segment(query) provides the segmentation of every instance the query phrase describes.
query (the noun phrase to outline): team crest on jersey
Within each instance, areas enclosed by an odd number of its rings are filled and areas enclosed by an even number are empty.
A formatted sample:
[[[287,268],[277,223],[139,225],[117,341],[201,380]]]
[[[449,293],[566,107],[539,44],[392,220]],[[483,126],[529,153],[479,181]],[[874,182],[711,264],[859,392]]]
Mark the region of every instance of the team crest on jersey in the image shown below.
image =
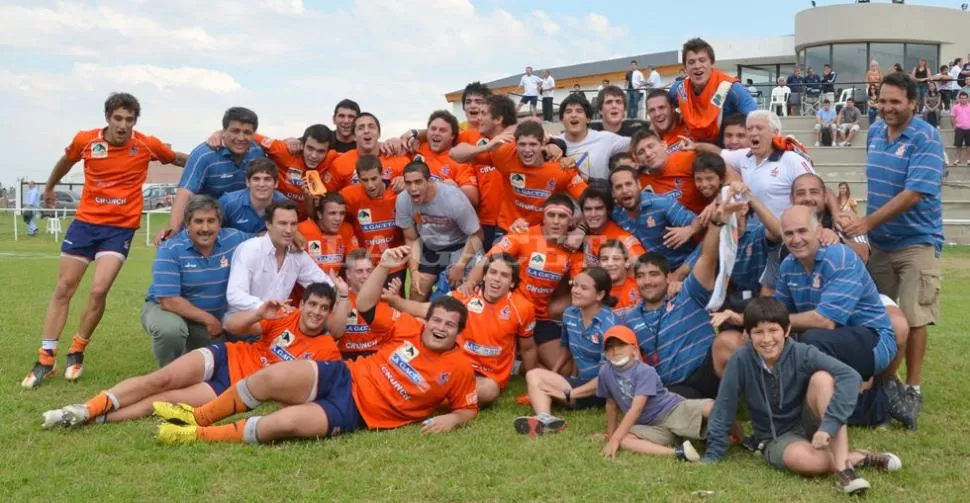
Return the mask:
[[[554,190],[556,186],[556,181],[553,179],[551,179],[547,181],[546,188],[549,192]]]
[[[356,325],[358,320],[358,311],[353,307],[348,314],[346,326]]]
[[[477,146],[481,146],[485,145],[489,143],[489,141],[487,138],[481,137],[476,144]]]
[[[903,144],[899,146],[895,152],[896,157],[897,156],[903,156],[905,155],[907,144]]]
[[[412,161],[415,162],[425,162],[425,159],[423,155],[421,154],[415,154]]]
[[[636,290],[631,289],[630,291],[629,289],[628,296],[630,301],[635,301],[637,298],[638,294]]]
[[[444,385],[449,381],[451,374],[450,372],[442,372],[438,375],[437,380],[438,384],[443,386]]]
[[[529,259],[528,268],[541,271],[544,270],[546,263],[546,255],[538,252],[532,252]]]
[[[654,227],[656,226],[656,222],[654,218],[652,216],[648,216],[647,221],[647,226],[650,227]]]
[[[821,288],[821,278],[819,274],[814,274],[812,278],[812,288],[817,289]]]
[[[219,264],[220,268],[225,268],[229,267],[229,261],[227,257],[226,256],[222,256]]]
[[[357,219],[360,225],[368,225],[372,223],[372,218],[371,211],[367,209],[359,209],[357,215]]]
[[[525,188],[526,182],[526,175],[519,173],[511,173],[509,176],[510,184],[515,188],[521,188],[519,189]]]
[[[294,167],[287,168],[287,179],[289,183],[297,187],[301,187],[303,183],[303,174],[302,170]]]
[[[405,341],[397,350],[395,353],[401,357],[405,362],[410,362],[419,355],[419,351],[414,346],[411,342]]]
[[[92,158],[99,159],[108,157],[108,146],[106,142],[96,142],[91,147],[91,154]]]
[[[449,176],[450,174],[450,169],[448,165],[444,165],[440,168],[440,172],[442,176]]]
[[[321,255],[322,248],[320,240],[314,240],[307,243],[308,250],[310,255],[316,257]]]
[[[777,177],[779,174],[779,169],[776,165],[770,172],[770,176],[773,177]]]
[[[509,306],[504,306],[506,307],[503,307],[499,314],[499,318],[502,320],[509,320],[511,316],[511,310]]]
[[[132,145],[129,150],[129,156],[137,156],[139,152],[137,145]]]
[[[593,343],[599,344],[600,342],[600,335],[597,333],[593,333],[590,338]]]
[[[484,309],[484,304],[481,299],[476,297],[471,299],[467,304],[467,309],[471,312],[477,314],[481,314]]]
[[[275,338],[273,342],[273,345],[278,347],[285,348],[289,346],[293,342],[295,338],[289,330],[285,330],[285,331]]]

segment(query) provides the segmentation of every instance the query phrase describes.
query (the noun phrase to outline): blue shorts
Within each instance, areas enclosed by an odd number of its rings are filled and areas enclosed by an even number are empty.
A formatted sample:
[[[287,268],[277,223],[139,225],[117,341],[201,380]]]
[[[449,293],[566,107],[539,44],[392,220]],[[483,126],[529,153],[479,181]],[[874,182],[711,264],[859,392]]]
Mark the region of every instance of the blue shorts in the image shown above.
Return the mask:
[[[355,404],[352,393],[352,380],[350,372],[346,364],[342,361],[316,361],[318,368],[318,377],[316,398],[313,402],[321,407],[327,416],[328,426],[327,436],[334,436],[344,433],[349,433],[366,426]]]
[[[83,259],[87,262],[93,261],[105,254],[116,256],[123,261],[127,258],[135,229],[87,223],[79,220],[74,220],[70,225],[64,237],[60,253]]]
[[[201,348],[197,350],[202,354],[205,359],[205,363],[203,380],[214,391],[217,396],[226,391],[232,384],[229,371],[228,358],[228,353],[225,344],[215,344],[205,348]]]
[[[561,340],[562,334],[562,325],[558,322],[550,320],[536,320],[534,334],[535,343],[538,345],[552,341],[556,341]]]
[[[538,101],[538,96],[522,96],[520,102],[524,104],[527,104],[536,105]]]
[[[571,406],[572,409],[579,410],[593,408],[604,408],[606,403],[606,398],[597,397],[595,394],[588,397],[580,398],[575,400],[575,404]],[[592,379],[584,379],[572,376],[568,376],[566,379],[572,388],[576,388],[589,382]]]

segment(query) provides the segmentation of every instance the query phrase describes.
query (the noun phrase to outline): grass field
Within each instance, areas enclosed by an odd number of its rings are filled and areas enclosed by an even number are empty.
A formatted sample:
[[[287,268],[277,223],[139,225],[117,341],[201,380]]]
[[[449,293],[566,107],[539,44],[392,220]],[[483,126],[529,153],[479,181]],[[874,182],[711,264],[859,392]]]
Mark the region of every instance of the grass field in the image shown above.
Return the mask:
[[[73,500],[151,501],[203,499],[217,501],[284,500],[437,501],[694,501],[694,491],[714,491],[713,501],[842,501],[830,478],[809,481],[770,469],[758,458],[736,448],[717,466],[690,465],[622,452],[614,463],[603,459],[590,435],[605,430],[601,412],[569,413],[570,428],[562,434],[532,441],[515,434],[510,421],[528,410],[515,404],[512,398],[525,390],[522,378],[515,378],[499,404],[483,412],[471,427],[438,437],[422,437],[417,426],[388,432],[361,432],[333,440],[289,443],[275,446],[199,445],[178,448],[161,446],[154,441],[156,420],[146,419],[121,425],[87,427],[80,431],[41,431],[40,417],[42,410],[82,401],[126,377],[154,369],[149,337],[142,331],[138,316],[149,281],[153,250],[145,248],[142,234],[110,296],[107,313],[88,352],[86,373],[79,383],[66,383],[60,375],[36,390],[24,391],[18,385],[35,357],[41,321],[56,278],[58,246],[48,237],[17,241],[0,240],[0,273],[3,302],[0,315],[6,357],[0,361],[0,501]],[[970,490],[967,438],[970,434],[969,403],[965,378],[970,342],[966,337],[970,320],[964,311],[970,303],[970,249],[946,249],[943,325],[932,329],[919,432],[905,432],[895,426],[888,431],[850,430],[852,445],[896,452],[904,462],[904,470],[891,474],[864,472],[873,486],[868,501],[962,501]],[[66,332],[68,345],[88,288],[86,281],[78,292]]]

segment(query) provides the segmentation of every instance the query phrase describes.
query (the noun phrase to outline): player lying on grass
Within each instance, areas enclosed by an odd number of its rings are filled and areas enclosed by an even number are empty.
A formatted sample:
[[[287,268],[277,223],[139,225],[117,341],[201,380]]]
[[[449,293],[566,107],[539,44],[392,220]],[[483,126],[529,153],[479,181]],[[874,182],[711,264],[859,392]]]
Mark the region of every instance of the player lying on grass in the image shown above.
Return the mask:
[[[337,291],[325,283],[313,283],[306,288],[298,310],[294,310],[281,301],[267,301],[259,309],[239,312],[227,318],[224,326],[231,334],[260,334],[260,339],[254,343],[240,342],[216,344],[189,352],[164,367],[149,374],[127,379],[83,403],[43,412],[43,428],[79,426],[91,422],[116,422],[144,417],[151,414],[153,401],[167,401],[200,405],[212,400],[242,379],[269,365],[296,359],[335,360],[341,358],[333,336],[327,334],[327,320],[333,313],[335,337],[342,334],[349,311],[347,285],[337,278]]]
[[[781,301],[767,297],[757,297],[749,303],[743,315],[744,332],[751,338],[731,359],[726,368],[709,422],[708,444],[703,460],[707,464],[719,461],[727,449],[729,430],[735,418],[739,396],[747,405],[755,436],[760,442],[759,449],[768,463],[776,468],[807,476],[834,474],[841,489],[848,494],[864,492],[871,485],[853,471],[855,467],[874,467],[890,471],[898,470],[903,465],[898,457],[890,453],[875,454],[859,450],[850,451],[846,422],[854,407],[862,380],[858,371],[812,346],[789,340],[791,325],[788,309]]]
[[[458,337],[458,344],[469,359],[476,376],[476,386],[480,404],[484,405],[496,401],[508,382],[512,371],[517,348],[521,355],[523,368],[528,371],[537,366],[536,346],[533,337],[535,322],[534,305],[519,292],[514,290],[520,281],[519,262],[509,253],[498,253],[485,258],[484,277],[479,286],[469,296],[457,290],[447,294],[465,304],[468,311],[468,326]],[[401,290],[392,282],[385,298],[391,306],[417,317],[426,317],[430,303],[410,301],[391,293]]]
[[[240,381],[214,400],[198,408],[162,402],[153,404],[156,414],[169,422],[159,427],[158,438],[161,443],[224,442],[265,443],[283,439],[328,437],[361,429],[389,429],[420,421],[425,421],[422,433],[437,433],[449,431],[474,419],[478,412],[475,378],[467,357],[457,348],[456,339],[468,320],[465,305],[453,297],[442,297],[431,303],[424,321],[406,314],[384,315],[379,311],[392,311],[388,306],[378,303],[388,273],[407,263],[410,247],[398,247],[384,251],[380,264],[361,289],[357,299],[358,312],[376,331],[394,326],[394,338],[381,346],[375,354],[350,361],[291,361],[270,367]],[[254,416],[224,425],[212,426],[217,421],[255,408],[267,401],[278,401],[284,407],[266,416]],[[451,412],[428,419],[446,401]]]

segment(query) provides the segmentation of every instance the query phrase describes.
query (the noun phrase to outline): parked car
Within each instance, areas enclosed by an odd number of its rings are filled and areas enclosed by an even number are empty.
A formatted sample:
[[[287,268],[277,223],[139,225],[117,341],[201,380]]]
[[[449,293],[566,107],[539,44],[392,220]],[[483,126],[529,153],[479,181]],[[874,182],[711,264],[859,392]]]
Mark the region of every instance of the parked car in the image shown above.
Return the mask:
[[[143,193],[144,199],[144,210],[160,209],[172,206],[177,189],[175,185],[158,185],[144,189]]]
[[[42,201],[41,218],[48,218],[54,216],[54,212],[57,210],[77,210],[80,203],[80,196],[72,192],[64,190],[55,190],[55,202],[54,209],[47,208]],[[73,218],[73,212],[69,215],[69,217]]]

